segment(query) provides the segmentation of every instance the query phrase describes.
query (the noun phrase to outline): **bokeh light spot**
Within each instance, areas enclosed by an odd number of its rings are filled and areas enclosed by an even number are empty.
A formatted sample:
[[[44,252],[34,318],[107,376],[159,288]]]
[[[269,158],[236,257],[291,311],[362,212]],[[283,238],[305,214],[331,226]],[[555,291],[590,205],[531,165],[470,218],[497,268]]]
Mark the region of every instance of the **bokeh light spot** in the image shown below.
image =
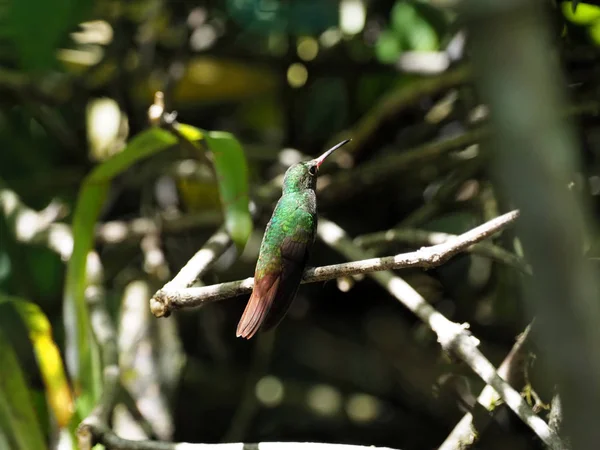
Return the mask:
[[[316,413],[327,416],[335,415],[340,409],[342,400],[341,395],[337,389],[327,385],[317,385],[308,392],[308,404]]]
[[[306,68],[303,64],[299,63],[294,63],[289,66],[287,73],[287,78],[289,85],[295,88],[302,87],[306,82],[308,78],[308,72]]]
[[[304,37],[299,39],[297,47],[297,53],[300,58],[305,61],[310,61],[316,58],[319,50],[319,45],[317,40],[311,37]]]
[[[346,405],[346,410],[349,417],[352,421],[362,423],[373,421],[377,416],[379,412],[379,402],[375,397],[365,394],[356,394],[351,396]]]
[[[258,400],[267,407],[274,407],[278,405],[282,402],[284,395],[284,386],[278,378],[273,376],[265,376],[258,381],[255,388],[255,393]]]

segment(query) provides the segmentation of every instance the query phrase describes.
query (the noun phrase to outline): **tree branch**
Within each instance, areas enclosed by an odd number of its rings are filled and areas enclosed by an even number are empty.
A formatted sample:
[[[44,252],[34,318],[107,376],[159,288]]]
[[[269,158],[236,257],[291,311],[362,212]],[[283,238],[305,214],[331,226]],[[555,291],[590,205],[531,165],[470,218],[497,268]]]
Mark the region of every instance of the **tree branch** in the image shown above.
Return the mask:
[[[28,77],[19,72],[11,70],[0,69],[0,91],[6,91],[18,94],[19,96],[51,105],[61,104],[65,102],[70,98],[72,91],[69,81],[67,77],[48,77],[44,78],[36,77]]]
[[[418,146],[368,161],[352,169],[341,171],[333,175],[330,181],[325,185],[318,186],[319,203],[321,206],[333,204],[342,199],[351,197],[400,176],[399,174],[419,164],[447,155],[455,150],[462,149],[479,142],[495,133],[495,129],[487,125],[482,125],[457,136],[439,140],[434,140]],[[566,106],[560,114],[564,117],[590,115],[597,115],[600,110],[600,103],[596,100],[588,100]],[[353,139],[352,143],[357,142],[355,137],[351,135]]]
[[[484,429],[491,421],[491,417],[482,415],[476,419],[474,417],[478,410],[465,414],[450,434],[442,444],[438,450],[444,450],[465,449],[476,442]],[[521,335],[519,335],[513,347],[504,360],[498,369],[498,375],[505,379],[516,388],[520,389],[521,387],[515,385],[514,380],[515,376],[509,376],[517,371],[523,371],[522,363],[525,344],[530,334],[531,326],[530,324]],[[478,404],[482,406],[488,411],[493,411],[500,397],[497,392],[488,385],[481,392],[477,399]],[[477,421],[478,428],[474,428]],[[478,419],[484,419],[484,422]]]
[[[254,444],[240,443],[207,444],[199,443],[172,443],[156,441],[136,441],[120,438],[106,425],[98,424],[90,424],[89,429],[93,436],[95,442],[100,442],[112,450],[393,450],[385,447],[319,443],[297,442],[263,442]]]
[[[164,298],[168,298],[169,294],[192,286],[199,278],[226,250],[232,243],[231,238],[223,227],[217,231],[195,255],[191,258],[174,278],[163,286],[163,288],[156,292],[150,300],[151,309],[154,315],[159,317],[170,314],[168,310],[158,315],[156,311],[160,309]]]
[[[379,271],[415,267],[419,267],[427,269],[439,266],[457,254],[474,244],[491,236],[516,220],[519,211],[512,211],[477,227],[447,242],[429,247],[425,247],[417,251],[385,257],[368,259],[347,263],[331,265],[307,269],[304,273],[302,283],[308,283],[322,281],[340,277]],[[247,279],[207,286],[179,289],[172,282],[168,284],[154,295],[150,302],[151,310],[156,317],[167,316],[174,309],[198,306],[208,302],[221,300],[250,292],[253,287],[253,277]],[[329,228],[330,232],[335,233],[335,229]]]
[[[96,239],[100,242],[108,244],[119,244],[125,242],[141,240],[146,235],[154,233],[177,233],[192,229],[203,227],[215,227],[222,223],[222,215],[219,213],[201,212],[203,213],[193,213],[171,217],[161,217],[154,219],[141,217],[128,221],[112,221],[103,223],[96,228]]]
[[[385,243],[400,242],[415,245],[436,245],[451,241],[457,237],[457,235],[411,228],[397,228],[385,231],[367,234],[358,237],[354,239],[354,243],[364,248],[368,248]],[[499,246],[489,243],[479,242],[465,249],[465,251],[483,256],[515,268],[526,274],[531,274],[531,268],[523,259]]]
[[[381,128],[383,124],[388,123],[402,111],[414,105],[424,97],[468,82],[471,76],[471,70],[466,66],[462,66],[432,77],[424,77],[399,88],[385,97],[378,103],[353,126],[350,134],[352,141],[344,151],[354,156],[359,154],[369,147],[369,143]],[[340,136],[336,138],[336,142],[344,138]]]
[[[398,176],[400,172],[405,171],[411,167],[447,154],[455,150],[467,147],[480,141],[490,135],[490,127],[482,126],[455,137],[431,142],[409,149],[384,156],[364,163],[353,169],[342,171],[331,177],[331,181],[318,190],[319,203],[323,205],[332,204],[340,199],[350,197]]]
[[[442,347],[462,360],[487,384],[493,388],[515,414],[551,449],[556,450],[565,448],[557,434],[539,417],[531,409],[517,391],[512,388],[504,379],[499,376],[494,367],[478,348],[479,341],[466,330],[468,324],[458,324],[449,320],[434,308],[417,292],[406,282],[389,271],[368,274],[373,278],[405,306],[414,313],[435,332]],[[365,252],[352,243],[341,228],[332,222],[321,220],[318,230],[319,236],[329,245],[351,260],[365,257]],[[495,219],[489,223],[510,217],[514,220],[516,216],[516,211]],[[460,237],[473,233],[478,228],[466,233]]]

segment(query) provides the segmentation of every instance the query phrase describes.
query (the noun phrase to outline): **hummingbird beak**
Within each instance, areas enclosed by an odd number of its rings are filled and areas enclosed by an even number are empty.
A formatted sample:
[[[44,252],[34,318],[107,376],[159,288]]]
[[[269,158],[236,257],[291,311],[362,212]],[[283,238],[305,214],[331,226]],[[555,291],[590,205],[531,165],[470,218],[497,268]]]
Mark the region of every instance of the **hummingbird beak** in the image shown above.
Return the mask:
[[[343,141],[335,145],[335,146],[328,150],[319,157],[314,160],[317,168],[318,169],[327,157],[333,153],[336,150],[351,141],[351,139],[347,139]]]

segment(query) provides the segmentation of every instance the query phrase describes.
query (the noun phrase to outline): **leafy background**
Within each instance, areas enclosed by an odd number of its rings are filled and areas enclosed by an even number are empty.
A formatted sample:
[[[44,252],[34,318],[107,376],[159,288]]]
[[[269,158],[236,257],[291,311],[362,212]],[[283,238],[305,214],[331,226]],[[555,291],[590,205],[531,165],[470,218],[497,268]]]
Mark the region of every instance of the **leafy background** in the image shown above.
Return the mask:
[[[112,422],[123,435],[195,442],[286,440],[362,443],[410,449],[436,447],[464,412],[459,385],[480,386],[465,368],[442,355],[431,334],[371,281],[350,279],[302,287],[292,310],[277,332],[247,343],[235,339],[234,331],[245,301],[236,298],[158,320],[151,317],[146,302],[222,224],[234,242],[202,279],[207,284],[251,276],[263,230],[278,192],[267,183],[304,155],[314,155],[346,136],[355,139],[348,150],[337,155],[325,170],[320,209],[355,236],[400,225],[457,234],[508,208],[484,169],[485,156],[455,158],[447,152],[421,152],[423,146],[469,133],[477,123],[478,99],[467,78],[458,9],[443,1],[290,0],[286,1],[44,0],[9,0],[0,4],[0,246],[0,448],[38,450],[69,441],[75,427],[91,410],[101,394],[102,354],[91,332],[89,296],[99,291],[118,330],[119,358],[124,389]],[[469,322],[493,362],[500,361],[526,323],[518,288],[520,271],[475,255],[461,255],[437,270],[403,272],[407,281],[453,320]],[[597,47],[600,37],[600,8],[594,4],[546,3],[573,101],[597,100]],[[581,117],[583,176],[592,205],[598,192],[598,119]],[[529,443],[527,433],[506,416],[487,433],[481,448]],[[177,110],[177,121],[168,128],[149,123],[148,114],[157,90],[164,92],[166,112]],[[315,265],[339,262],[341,257],[318,242],[310,262]],[[415,247],[389,244],[376,250],[385,255]],[[535,386],[546,403],[553,391],[543,380]],[[509,234],[499,242],[519,254],[519,243]],[[136,232],[135,224],[150,223],[158,226]],[[499,440],[508,426],[513,437]]]

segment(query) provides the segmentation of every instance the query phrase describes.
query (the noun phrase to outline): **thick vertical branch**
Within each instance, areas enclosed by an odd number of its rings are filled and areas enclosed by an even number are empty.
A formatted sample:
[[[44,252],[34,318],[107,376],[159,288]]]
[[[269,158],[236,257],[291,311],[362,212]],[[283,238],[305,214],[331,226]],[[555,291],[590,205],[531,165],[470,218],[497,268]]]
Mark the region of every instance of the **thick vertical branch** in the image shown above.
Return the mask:
[[[492,169],[503,190],[522,212],[518,231],[535,276],[524,280],[530,309],[538,316],[538,327],[533,333],[550,368],[548,373],[559,385],[563,402],[565,429],[571,438],[574,448],[594,448],[600,440],[600,428],[596,425],[600,410],[600,354],[597,349],[600,338],[600,305],[598,301],[597,278],[582,256],[586,229],[585,208],[568,187],[578,167],[578,148],[572,128],[559,112],[564,106],[564,82],[554,58],[546,24],[548,20],[539,8],[545,2],[514,0],[499,2],[488,0],[469,0],[464,5],[469,24],[477,85],[492,112],[491,116],[496,133],[492,136],[492,146],[495,153]]]

